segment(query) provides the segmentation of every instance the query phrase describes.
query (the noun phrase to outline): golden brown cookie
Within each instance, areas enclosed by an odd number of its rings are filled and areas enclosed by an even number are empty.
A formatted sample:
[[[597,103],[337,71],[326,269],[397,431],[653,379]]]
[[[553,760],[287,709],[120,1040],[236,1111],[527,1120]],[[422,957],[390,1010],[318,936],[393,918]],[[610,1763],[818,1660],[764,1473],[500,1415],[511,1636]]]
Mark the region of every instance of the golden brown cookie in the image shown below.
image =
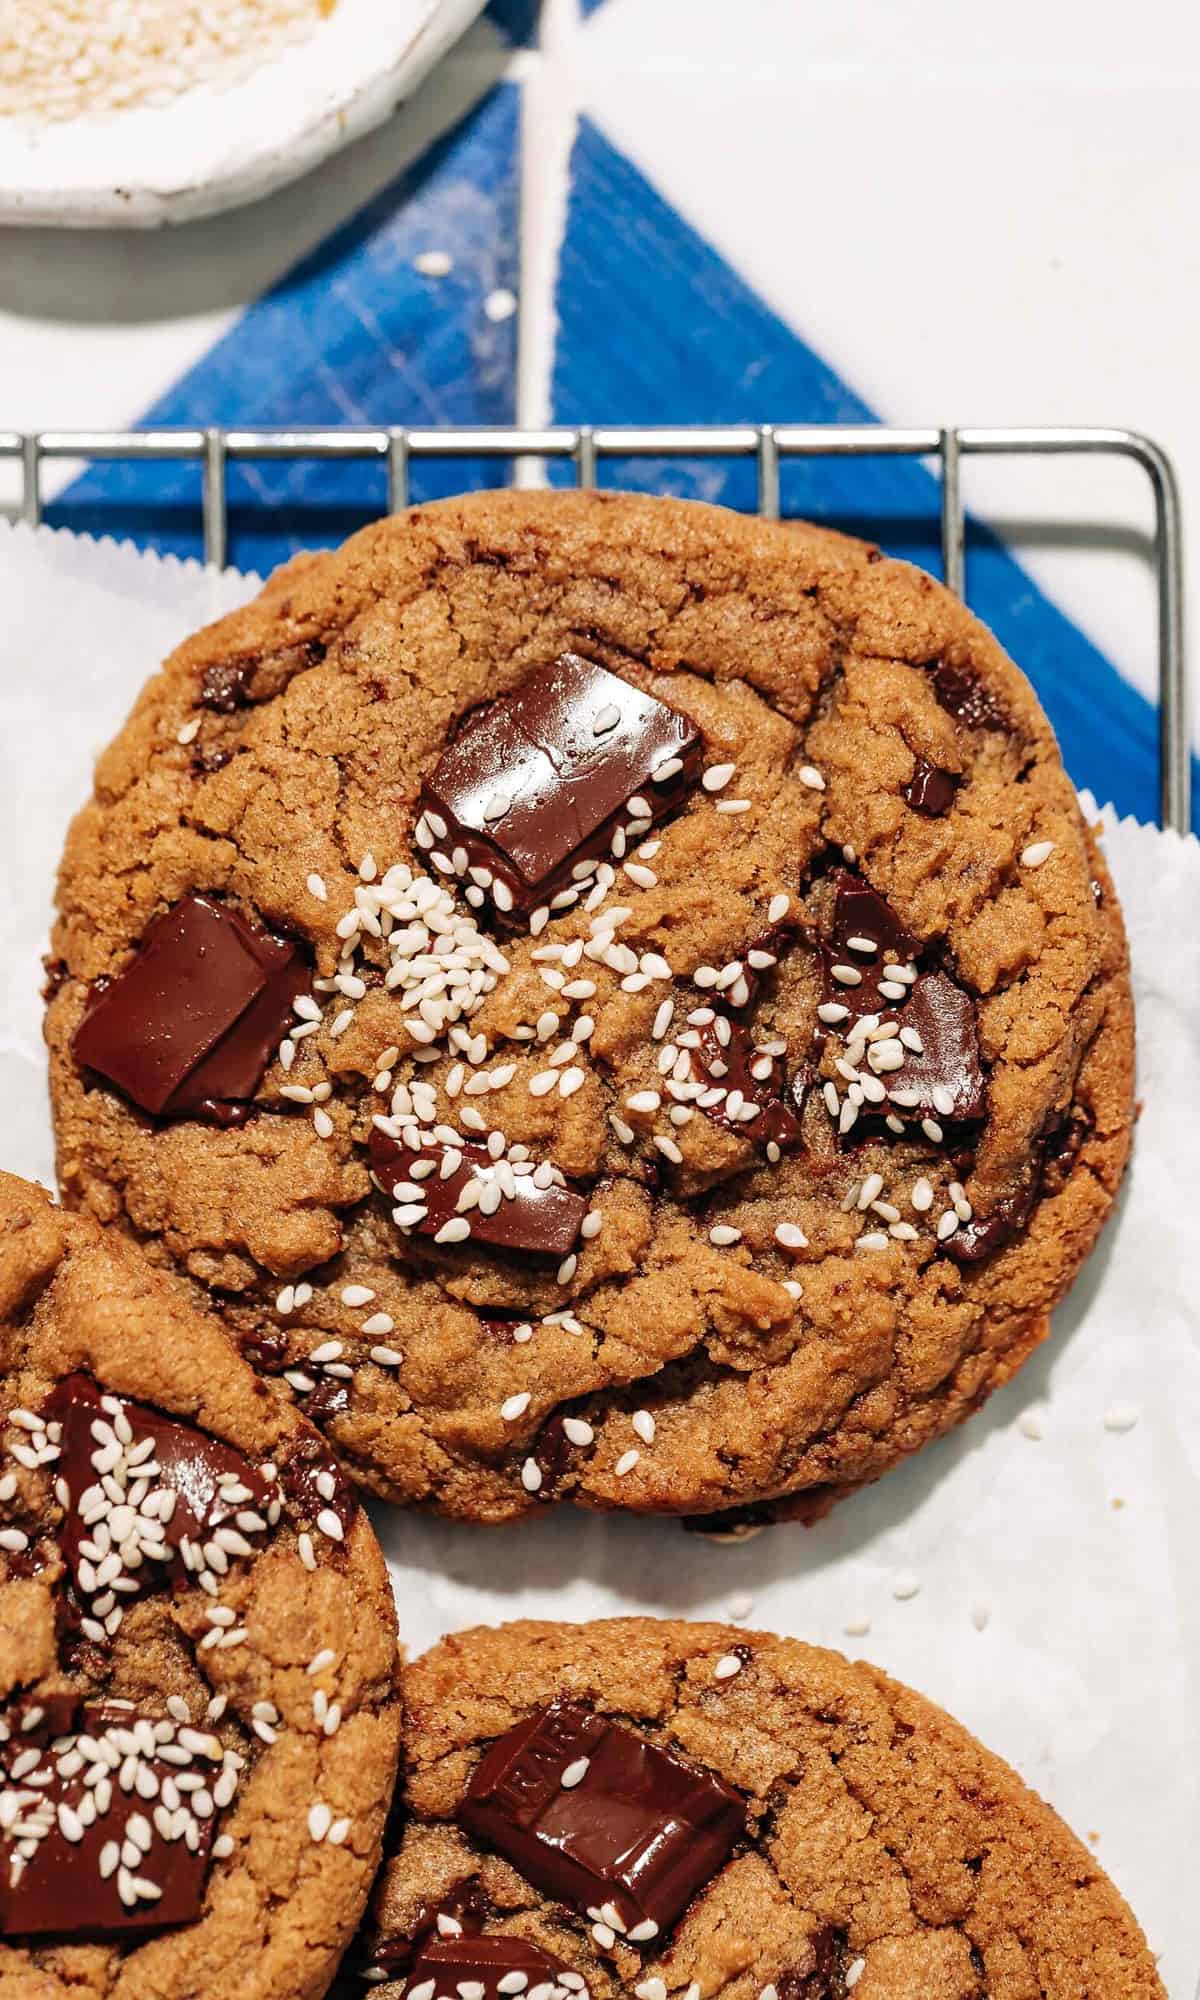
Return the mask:
[[[61,1179],[68,1203],[123,1228],[214,1296],[247,1356],[288,1383],[358,1477],[381,1493],[467,1518],[498,1521],[554,1501],[731,1519],[817,1512],[972,1412],[1033,1350],[1108,1213],[1126,1159],[1132,1116],[1133,1028],[1121,915],[1044,716],[1024,678],[959,602],[925,575],[838,536],[662,499],[505,492],[419,509],[286,567],[251,606],[188,641],[144,691],[73,827],[62,864],[48,1028]]]
[[[386,1572],[370,1526],[320,1435],[240,1359],[216,1324],[124,1237],[54,1208],[42,1189],[0,1174],[0,1993],[15,2000],[316,2000],[325,1993],[370,1892],[397,1763],[399,1724],[394,1612]]]
[[[358,1954],[380,2000],[441,2000],[470,1990],[481,2000],[536,1990],[548,2000],[847,2000],[1138,2000],[1163,2000],[1164,1991],[1135,1918],[1082,1844],[1014,1772],[932,1704],[871,1667],[801,1643],[715,1624],[628,1618],[575,1626],[526,1622],[454,1635],[407,1668],[404,1821],[382,1874]],[[500,1982],[524,1970],[528,1985]]]

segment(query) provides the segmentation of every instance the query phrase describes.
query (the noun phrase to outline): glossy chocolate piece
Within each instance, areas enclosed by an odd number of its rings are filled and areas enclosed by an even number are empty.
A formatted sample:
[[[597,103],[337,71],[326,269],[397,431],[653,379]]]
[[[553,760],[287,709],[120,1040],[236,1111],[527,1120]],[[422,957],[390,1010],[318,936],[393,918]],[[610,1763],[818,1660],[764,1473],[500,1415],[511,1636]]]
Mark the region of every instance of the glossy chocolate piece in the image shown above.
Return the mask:
[[[178,1724],[109,1700],[80,1707],[69,1735],[65,1716],[47,1717],[41,1735],[18,1731],[0,1749],[0,1797],[17,1797],[22,1816],[0,1836],[0,1931],[7,1938],[55,1937],[77,1940],[152,1931],[193,1921],[201,1914],[209,1853],[217,1818],[192,1815],[183,1796],[181,1837],[166,1841],[153,1818],[163,1782],[194,1772],[209,1786],[222,1771],[220,1745],[209,1737],[215,1756],[179,1751],[172,1759],[147,1752],[132,1732],[150,1727],[167,1747],[179,1746]],[[108,1743],[154,1787],[149,1799],[135,1788],[131,1766],[129,1787],[114,1780],[104,1794],[83,1782],[91,1766],[79,1758],[79,1770],[72,1770],[72,1752],[78,1736]],[[44,1828],[30,1857],[18,1854],[22,1828]],[[85,1813],[97,1808],[90,1825],[77,1819],[81,1804]],[[37,1766],[25,1769],[30,1749],[38,1750]],[[139,1854],[134,1866],[128,1866],[133,1838]]]
[[[930,673],[935,693],[940,705],[957,720],[970,728],[1012,733],[1012,721],[990,689],[969,667],[949,660],[941,660],[931,665]]]
[[[976,1121],[986,1114],[986,1082],[980,1058],[976,1003],[947,971],[920,966],[922,947],[906,930],[885,900],[859,878],[843,871],[837,878],[832,927],[820,945],[824,974],[821,1000],[847,1007],[850,1017],[836,1029],[836,1047],[851,1039],[854,1022],[869,1014],[915,1032],[922,1044],[920,1052],[906,1048],[902,1067],[883,1076],[888,1091],[917,1092],[915,1102],[873,1107],[919,1124],[923,1119]],[[902,1000],[880,994],[881,983],[890,984],[887,965],[916,966],[918,976]],[[852,966],[860,975],[860,984],[847,985],[834,978],[833,966]],[[877,949],[869,955],[851,945],[850,939],[871,940]],[[949,1109],[943,1099],[947,1091],[953,1101]]]
[[[907,1001],[893,1004],[888,1016],[917,1031],[923,1044],[922,1052],[907,1051],[903,1069],[887,1080],[919,1093],[916,1106],[897,1107],[906,1118],[948,1118],[958,1121],[973,1121],[985,1116],[987,1092],[980,1059],[975,1005],[971,997],[945,971],[922,972]],[[949,1111],[935,1103],[933,1091],[949,1091],[954,1103]]]
[[[310,990],[311,972],[300,949],[253,926],[235,912],[205,895],[192,892],[150,924],[134,959],[117,977],[95,992],[74,1037],[75,1060],[112,1082],[141,1109],[155,1116],[199,1115],[220,1123],[238,1122],[291,1018],[294,998]]]
[[[534,1885],[589,1915],[612,1909],[632,1942],[646,1942],[671,1928],[694,1896],[726,1860],[744,1827],[745,1807],[741,1797],[719,1777],[576,1703],[559,1699],[510,1731],[490,1747],[473,1774],[457,1816],[466,1830],[496,1848]],[[562,1784],[563,1773],[586,1760],[581,1779],[569,1786]]]
[[[150,1475],[151,1488],[175,1495],[168,1519],[160,1521],[163,1556],[143,1553],[138,1563],[122,1565],[119,1601],[124,1606],[165,1582],[182,1583],[192,1576],[181,1551],[184,1542],[201,1551],[222,1526],[242,1535],[252,1549],[264,1545],[269,1510],[278,1497],[256,1468],[240,1452],[200,1430],[149,1407],[101,1389],[91,1377],[77,1371],[58,1383],[44,1405],[45,1418],[62,1426],[57,1478],[66,1485],[69,1498],[57,1536],[62,1554],[83,1601],[96,1594],[88,1581],[94,1570],[97,1523],[90,1518],[104,1496],[100,1483],[111,1458],[111,1449],[92,1427],[103,1424],[112,1439],[118,1414],[127,1421],[133,1436],[127,1454],[150,1438],[155,1449],[129,1471],[117,1473],[118,1483],[133,1487],[143,1478],[141,1463],[156,1468]],[[239,1524],[237,1517],[249,1513],[261,1519],[265,1527],[257,1530]],[[112,1508],[105,1508],[97,1519],[111,1521]]]
[[[424,1208],[424,1214],[404,1227],[404,1232],[433,1237],[461,1212],[470,1225],[470,1236],[461,1240],[559,1262],[574,1249],[589,1201],[559,1181],[542,1188],[535,1185],[532,1166],[514,1176],[515,1196],[503,1196],[493,1214],[484,1214],[478,1205],[462,1212],[457,1204],[463,1189],[472,1181],[495,1182],[495,1164],[485,1146],[464,1142],[452,1149],[434,1140],[417,1152],[374,1127],[370,1137],[371,1168],[384,1191],[402,1206]],[[432,1160],[438,1170],[414,1183],[412,1168]],[[449,1150],[462,1156],[453,1171],[443,1178],[441,1167]],[[419,1187],[420,1200],[395,1189],[406,1185]]]
[[[912,776],[902,788],[902,795],[908,804],[926,817],[936,818],[944,816],[952,806],[961,780],[957,775],[948,770],[933,764],[922,756],[917,756]]]
[[[414,1957],[407,1975],[406,1996],[411,2000],[458,2000],[467,1982],[475,2000],[504,2000],[515,1991],[512,1985],[501,1985],[512,1973],[524,1973],[527,1983],[521,1992],[545,1988],[548,1993],[567,1995],[570,1989],[557,1986],[557,1975],[569,1968],[531,1942],[511,1936],[474,1933],[460,1936],[431,1936]]]
[[[510,891],[515,914],[525,914],[571,884],[576,863],[609,854],[615,830],[626,821],[629,799],[642,796],[655,823],[674,811],[699,774],[703,753],[703,738],[687,717],[593,662],[567,652],[552,664],[534,671],[513,692],[470,715],[443,754],[422,792],[421,807],[445,820],[448,830],[437,851],[465,850],[469,866],[487,868]],[[683,767],[663,783],[654,782],[654,768],[674,757]]]
[[[772,1142],[785,1151],[800,1144],[801,1123],[782,1098],[788,1082],[782,1057],[762,1055],[756,1048],[752,1035],[740,1021],[728,1021],[729,1041],[721,1041],[715,1020],[698,1027],[699,1047],[692,1052],[693,1075],[707,1085],[709,1091],[719,1089],[726,1094],[714,1105],[698,1099],[697,1108],[714,1123],[763,1148]],[[758,1117],[747,1121],[733,1117],[726,1106],[731,1092],[739,1092],[744,1100],[759,1107]],[[753,1075],[753,1067],[769,1069],[765,1078]]]

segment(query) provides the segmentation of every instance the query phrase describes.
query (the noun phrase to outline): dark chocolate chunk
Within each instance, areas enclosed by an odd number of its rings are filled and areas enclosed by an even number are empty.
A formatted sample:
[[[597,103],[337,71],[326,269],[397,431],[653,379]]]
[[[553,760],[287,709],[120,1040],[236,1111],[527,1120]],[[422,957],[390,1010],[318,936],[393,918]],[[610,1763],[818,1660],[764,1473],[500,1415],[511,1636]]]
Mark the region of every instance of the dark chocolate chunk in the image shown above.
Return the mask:
[[[394,1975],[407,1969],[413,1958],[431,1937],[446,1935],[446,1920],[458,1929],[452,1935],[476,1936],[482,1930],[488,1907],[486,1896],[477,1877],[468,1877],[459,1882],[435,1903],[422,1902],[408,1929],[403,1932],[376,1936],[362,1962],[362,1969],[366,1974],[385,1972]]]
[[[457,848],[466,868],[486,870],[503,891],[497,904],[522,915],[578,882],[586,863],[608,855],[632,799],[643,798],[647,811],[636,818],[658,823],[676,808],[698,775],[703,755],[703,738],[687,717],[591,661],[569,652],[532,674],[511,693],[468,717],[422,791],[423,827],[433,851],[453,861]],[[654,774],[665,766],[671,774],[660,780]]]
[[[76,1060],[112,1082],[143,1110],[155,1116],[199,1115],[221,1123],[239,1122],[291,1017],[294,998],[310,989],[311,971],[299,947],[254,927],[235,912],[202,894],[191,893],[151,923],[133,960],[123,972],[95,992],[73,1039]]]
[[[538,1496],[550,1499],[569,1471],[584,1464],[594,1449],[594,1442],[579,1443],[572,1440],[565,1429],[569,1414],[556,1410],[539,1431],[532,1454],[543,1475],[543,1483]]]
[[[535,1944],[514,1936],[473,1933],[459,1936],[432,1936],[413,1959],[408,1973],[406,1991],[409,2000],[459,2000],[459,1996],[469,1990],[473,2000],[501,2000],[517,1991],[526,1994],[535,1989],[546,2000],[571,2000],[572,1988],[558,1984],[558,1975],[569,1968]],[[511,1974],[525,1974],[525,1985],[517,1989],[511,1982]]]
[[[1060,1193],[1092,1125],[1085,1112],[1050,1112],[1037,1141],[1036,1154],[1026,1182],[999,1199],[988,1215],[974,1215],[940,1246],[943,1252],[961,1264],[972,1264],[986,1259],[1015,1239],[1028,1222],[1039,1195]]]
[[[745,1825],[742,1798],[717,1775],[575,1703],[559,1699],[495,1741],[474,1772],[457,1815],[465,1829],[499,1850],[532,1883],[640,1944],[671,1928],[692,1898],[725,1861]]]
[[[984,1116],[986,1109],[986,1082],[980,1062],[975,1004],[970,995],[943,971],[922,972],[905,1002],[895,1004],[886,1018],[894,1018],[919,1035],[922,1045],[920,1052],[906,1049],[903,1068],[890,1079],[904,1091],[917,1091],[916,1104],[897,1107],[903,1117],[974,1121]]]
[[[846,1956],[843,1939],[830,1927],[824,1926],[810,1937],[814,1963],[806,1972],[789,1969],[773,1980],[778,2000],[846,2000],[847,1990],[844,1979]]]
[[[242,1453],[200,1430],[155,1409],[105,1391],[89,1376],[76,1372],[58,1382],[43,1408],[47,1422],[61,1424],[58,1489],[65,1513],[57,1534],[63,1557],[92,1622],[109,1626],[123,1607],[165,1582],[180,1583],[208,1567],[222,1572],[238,1554],[255,1553],[279,1512],[279,1496]],[[115,1499],[113,1483],[130,1501]]]
[[[854,1024],[867,1015],[878,1016],[879,1025],[894,1024],[899,1032],[891,1039],[903,1053],[897,1067],[894,1056],[864,1054],[862,1067],[875,1072],[888,1094],[886,1099],[864,1109],[918,1123],[926,1119],[974,1122],[986,1113],[986,1081],[980,1059],[976,1002],[946,970],[920,964],[924,948],[906,930],[885,900],[859,878],[843,871],[837,878],[833,922],[821,945],[823,976],[822,1003],[846,1008],[848,1019],[836,1025],[837,1049],[853,1042]],[[870,1044],[869,1049],[887,1049],[889,1042]]]
[[[447,1241],[470,1241],[561,1262],[575,1247],[589,1202],[558,1178],[540,1186],[541,1175],[530,1162],[510,1163],[512,1193],[505,1192],[494,1161],[484,1145],[464,1142],[452,1148],[434,1139],[417,1152],[374,1127],[370,1140],[371,1167],[380,1185],[410,1219],[397,1225],[405,1232],[438,1238],[448,1225],[462,1221],[469,1224],[469,1235],[455,1228]],[[484,1198],[465,1210],[458,1205],[463,1192],[470,1184],[478,1185]],[[501,1196],[492,1213],[484,1213],[484,1201],[491,1208],[494,1188]],[[457,1162],[447,1174],[442,1170],[456,1154]],[[430,1166],[435,1170],[424,1174],[412,1171]]]
[[[238,1766],[225,1757],[218,1738],[112,1700],[82,1706],[71,1717],[75,1734],[62,1714],[44,1717],[34,1731],[17,1728],[0,1748],[0,1800],[17,1818],[3,1817],[0,1839],[0,1930],[6,1938],[54,1936],[74,1940],[148,1931],[195,1921],[202,1911],[206,1869],[217,1820],[211,1809],[212,1791],[232,1790]],[[207,1818],[191,1808],[197,1792],[183,1788],[172,1810],[162,1805],[163,1784],[178,1786],[186,1775],[201,1783],[211,1804]],[[113,1767],[113,1781],[87,1785],[97,1756],[106,1757]],[[171,1815],[173,1838],[164,1837],[155,1806]],[[88,1761],[75,1747],[81,1739],[93,1753]]]
[[[250,704],[249,684],[253,677],[254,667],[250,661],[235,662],[216,662],[206,668],[202,677],[199,699],[202,705],[218,713],[230,714]]]
[[[354,1491],[333,1454],[318,1436],[302,1438],[279,1464],[279,1482],[291,1513],[300,1520],[313,1523],[323,1511],[329,1511],[337,1518],[344,1535],[357,1513],[357,1500]]]
[[[952,806],[961,780],[957,775],[948,770],[933,764],[922,756],[918,756],[910,779],[902,788],[902,794],[908,804],[925,816],[934,818],[944,816]]]
[[[782,1055],[762,1052],[743,1023],[721,1015],[698,1027],[699,1047],[692,1052],[693,1075],[708,1086],[696,1105],[711,1121],[760,1146],[774,1144],[784,1151],[800,1144],[801,1124],[783,1099],[787,1081]],[[757,1116],[747,1120],[735,1114],[740,1105],[757,1106]],[[717,1090],[723,1093],[717,1102],[708,1101]]]
[[[930,671],[936,697],[944,709],[967,727],[1012,733],[1011,719],[991,691],[972,669],[958,662],[943,659],[932,664]]]

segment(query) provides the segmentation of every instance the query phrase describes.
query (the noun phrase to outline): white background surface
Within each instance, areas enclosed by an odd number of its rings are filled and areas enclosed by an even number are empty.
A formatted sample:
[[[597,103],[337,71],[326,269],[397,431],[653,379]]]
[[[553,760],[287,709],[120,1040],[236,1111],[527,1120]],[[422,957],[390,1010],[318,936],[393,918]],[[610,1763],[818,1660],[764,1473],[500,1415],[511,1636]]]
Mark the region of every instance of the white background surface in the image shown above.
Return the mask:
[[[1016,1767],[1074,1825],[1133,1903],[1161,1960],[1171,2000],[1191,2000],[1200,1964],[1200,1602],[1195,1587],[1195,1498],[1200,1477],[1200,1345],[1194,1309],[1195,1192],[1200,1176],[1195,1106],[1200,1096],[1200,932],[1177,918],[1200,897],[1200,846],[1123,823],[1107,845],[1129,924],[1139,1005],[1141,1125],[1120,1209],[1043,1349],[978,1418],[809,1530],[786,1526],[730,1548],[689,1536],[673,1524],[550,1513],[518,1529],[481,1531],[378,1508],[375,1514],[394,1577],[402,1635],[415,1652],[449,1629],[523,1615],[582,1618],[620,1611],[726,1616],[739,1595],[754,1599],[748,1621],[870,1658],[938,1700]],[[0,588],[11,655],[0,698],[0,841],[18,859],[0,915],[0,1080],[6,1116],[5,1165],[49,1182],[53,1170],[40,1032],[39,963],[58,853],[70,812],[89,790],[92,756],[117,727],[145,676],[175,639],[243,594],[244,585],[171,562],[0,526]],[[1105,1414],[1132,1405],[1137,1426],[1121,1435],[1105,1429]],[[846,1636],[846,1624],[869,1618],[867,1636]]]

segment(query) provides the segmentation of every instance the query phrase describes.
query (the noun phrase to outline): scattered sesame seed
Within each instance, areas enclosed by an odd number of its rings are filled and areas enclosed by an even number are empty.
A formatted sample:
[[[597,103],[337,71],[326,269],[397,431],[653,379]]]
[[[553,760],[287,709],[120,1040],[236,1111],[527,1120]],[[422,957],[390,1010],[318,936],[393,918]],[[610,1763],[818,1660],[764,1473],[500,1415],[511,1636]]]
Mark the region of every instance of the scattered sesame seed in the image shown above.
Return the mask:
[[[593,1443],[595,1435],[593,1427],[586,1420],[570,1417],[563,1419],[564,1434],[570,1443],[578,1447],[584,1447]]]
[[[709,1231],[709,1240],[715,1247],[727,1247],[736,1243],[741,1240],[742,1231],[731,1225],[719,1224],[713,1226]]]
[[[521,1482],[526,1492],[535,1493],[540,1490],[543,1482],[543,1475],[535,1460],[531,1457],[525,1460],[521,1469]]]
[[[625,1477],[640,1462],[640,1453],[635,1449],[629,1449],[617,1461],[614,1467],[615,1477]]]
[[[527,1391],[521,1391],[507,1398],[500,1406],[500,1415],[505,1422],[515,1422],[528,1410],[532,1395]]]
[[[734,763],[721,763],[709,767],[704,771],[701,781],[703,788],[710,793],[719,792],[728,784],[734,774],[736,767]]]
[[[803,1230],[796,1224],[789,1222],[782,1222],[775,1227],[774,1234],[775,1241],[785,1248],[792,1249],[800,1249],[808,1246],[808,1239]]]
[[[1043,1426],[1039,1415],[1033,1411],[1027,1411],[1018,1419],[1018,1428],[1023,1437],[1031,1441],[1042,1441],[1044,1434]]]
[[[631,1422],[636,1434],[648,1445],[653,1444],[656,1434],[656,1426],[654,1417],[648,1410],[640,1409],[634,1413]]]
[[[720,1682],[734,1677],[741,1671],[743,1663],[739,1656],[731,1653],[720,1658],[714,1668],[714,1678]]]
[[[1139,1420],[1140,1412],[1136,1406],[1130,1405],[1113,1406],[1104,1414],[1104,1427],[1107,1431],[1115,1433],[1124,1433],[1133,1429]]]
[[[1054,851],[1056,843],[1044,840],[1026,846],[1020,856],[1021,865],[1031,869],[1039,868]]]
[[[908,1574],[902,1574],[893,1583],[892,1592],[893,1597],[899,1601],[910,1601],[920,1593],[921,1587],[920,1581]]]
[[[177,732],[176,740],[181,745],[188,745],[194,741],[200,730],[202,718],[198,717],[193,717],[182,725]]]
[[[752,809],[753,802],[747,798],[717,800],[715,808],[716,812],[724,814],[742,814]]]
[[[858,1615],[846,1621],[843,1626],[843,1631],[846,1636],[853,1637],[864,1637],[871,1631],[871,1623],[870,1618],[864,1615]]]
[[[817,769],[810,765],[804,765],[799,768],[798,775],[803,785],[816,791],[824,791],[826,787],[825,779]]]

